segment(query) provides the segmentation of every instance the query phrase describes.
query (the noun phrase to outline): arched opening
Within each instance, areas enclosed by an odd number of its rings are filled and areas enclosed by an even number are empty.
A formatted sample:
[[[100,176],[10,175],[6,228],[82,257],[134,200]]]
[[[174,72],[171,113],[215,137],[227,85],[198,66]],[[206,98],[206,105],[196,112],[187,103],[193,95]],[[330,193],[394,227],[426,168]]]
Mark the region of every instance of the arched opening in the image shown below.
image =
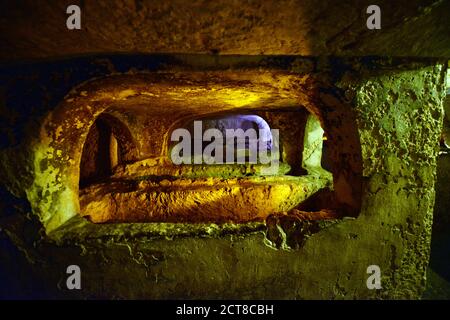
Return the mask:
[[[310,198],[319,191],[334,185],[330,193],[336,194],[336,213],[341,209],[340,203],[359,210],[360,149],[353,118],[348,116],[351,110],[340,104],[336,104],[334,113],[321,113],[322,105],[315,100],[310,103],[305,94],[305,101],[297,102],[296,90],[290,100],[276,100],[277,92],[270,93],[271,100],[256,100],[250,104],[242,104],[242,86],[236,86],[236,100],[229,100],[229,88],[216,83],[218,94],[214,89],[206,95],[186,95],[191,83],[177,83],[168,94],[165,87],[158,86],[159,77],[145,74],[110,78],[86,84],[88,94],[66,98],[57,111],[45,125],[35,158],[37,176],[29,197],[39,198],[48,194],[47,198],[37,202],[37,212],[45,213],[46,225],[52,231],[77,213],[95,223],[116,222],[152,222],[219,223],[224,222],[243,223],[263,220],[274,212],[288,212]],[[207,126],[220,132],[229,129],[278,129],[280,142],[279,165],[262,165],[249,162],[213,165],[198,164],[175,165],[168,157],[170,134],[188,121],[206,120]],[[313,133],[321,126],[329,139],[332,176],[317,170],[321,165],[318,146],[322,146],[322,136]],[[265,151],[274,151],[274,136],[267,138],[263,135],[256,135],[256,140],[266,142]],[[330,208],[330,201],[318,201],[309,211],[318,211],[323,208]],[[148,83],[154,83],[155,94],[136,95],[144,89],[149,90]],[[317,117],[310,129],[306,130],[309,116]],[[251,139],[247,139],[241,151],[245,154],[251,144]],[[268,89],[262,86],[258,96],[264,97]],[[305,154],[306,137],[311,148]],[[311,156],[315,161],[304,161],[306,156]],[[130,87],[126,90],[122,90],[125,82]],[[335,117],[340,119],[339,126],[334,122]],[[48,184],[49,178],[54,186],[52,190]],[[74,119],[74,108],[79,116]],[[188,99],[175,99],[174,95]]]
[[[169,156],[173,164],[258,164],[268,162],[263,160],[263,156],[269,156],[273,159],[278,160],[279,156],[278,142],[269,125],[263,118],[257,115],[247,114],[234,114],[219,116],[202,118],[190,121],[186,123],[180,128],[173,130],[170,136],[171,140],[169,146]]]
[[[80,164],[80,179],[79,184],[81,189],[93,183],[99,182],[109,178],[113,170],[116,166],[125,162],[131,160],[135,157],[135,147],[130,132],[124,124],[116,118],[108,114],[101,114],[94,122],[90,128],[83,147]]]

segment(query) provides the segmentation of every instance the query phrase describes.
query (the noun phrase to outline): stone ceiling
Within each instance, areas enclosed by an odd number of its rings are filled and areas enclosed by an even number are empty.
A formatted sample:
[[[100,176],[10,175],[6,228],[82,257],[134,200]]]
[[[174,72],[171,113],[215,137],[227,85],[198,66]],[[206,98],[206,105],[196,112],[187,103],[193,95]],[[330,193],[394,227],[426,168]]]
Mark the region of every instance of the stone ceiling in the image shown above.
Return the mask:
[[[207,53],[261,55],[314,55],[361,56],[370,55],[397,56],[450,57],[450,0],[376,0],[382,11],[382,30],[368,30],[366,26],[366,8],[374,1],[362,0],[330,1],[321,0],[287,1],[232,1],[173,0],[167,1],[123,0],[94,1],[84,0],[39,0],[8,1],[0,0],[0,17],[0,63],[104,53]],[[82,30],[68,30],[66,26],[66,7],[71,4],[79,4],[82,12]]]
[[[181,116],[192,115],[212,114],[239,110],[243,111],[258,110],[278,110],[287,108],[291,110],[295,107],[299,108],[299,101],[307,103],[306,98],[301,92],[297,92],[302,82],[295,76],[288,73],[264,72],[249,72],[242,71],[238,74],[230,71],[226,72],[163,73],[133,74],[107,77],[97,83],[96,81],[85,83],[82,87],[72,91],[66,98],[66,102],[71,103],[71,109],[76,105],[90,104],[94,105],[106,100],[111,110],[125,113],[152,115],[157,115],[175,120]]]

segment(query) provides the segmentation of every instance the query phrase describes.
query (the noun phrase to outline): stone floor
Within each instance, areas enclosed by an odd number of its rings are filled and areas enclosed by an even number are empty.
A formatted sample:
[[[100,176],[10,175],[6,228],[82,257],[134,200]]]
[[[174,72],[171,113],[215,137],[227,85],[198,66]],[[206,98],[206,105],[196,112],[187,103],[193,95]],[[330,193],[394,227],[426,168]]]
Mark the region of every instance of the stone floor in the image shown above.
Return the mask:
[[[80,192],[80,204],[83,215],[93,222],[196,222],[227,222],[232,221],[239,222],[262,221],[272,213],[286,212],[294,208],[315,193],[331,184],[331,178],[312,175],[303,176],[285,176],[249,177],[226,179],[215,177],[191,179],[180,178],[176,179],[156,181],[147,179],[135,180],[123,180],[89,186]]]

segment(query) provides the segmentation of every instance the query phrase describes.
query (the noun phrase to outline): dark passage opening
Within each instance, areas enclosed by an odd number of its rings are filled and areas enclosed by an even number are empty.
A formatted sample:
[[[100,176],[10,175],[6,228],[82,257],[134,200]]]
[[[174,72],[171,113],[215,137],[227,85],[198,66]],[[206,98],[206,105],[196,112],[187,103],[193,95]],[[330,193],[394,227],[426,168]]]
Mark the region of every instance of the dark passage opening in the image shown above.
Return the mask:
[[[131,134],[126,125],[115,117],[108,114],[101,114],[95,121],[90,129],[84,144],[80,165],[80,189],[86,186],[106,179],[111,176],[113,169],[118,165],[130,161],[135,160],[137,152],[135,144]]]
[[[107,177],[111,174],[112,164],[113,159],[111,159],[111,155],[117,154],[117,150],[112,150],[114,147],[114,141],[115,139],[110,126],[104,119],[98,118],[91,127],[85,142],[82,155],[80,167],[80,187],[83,187],[95,181],[101,180]]]

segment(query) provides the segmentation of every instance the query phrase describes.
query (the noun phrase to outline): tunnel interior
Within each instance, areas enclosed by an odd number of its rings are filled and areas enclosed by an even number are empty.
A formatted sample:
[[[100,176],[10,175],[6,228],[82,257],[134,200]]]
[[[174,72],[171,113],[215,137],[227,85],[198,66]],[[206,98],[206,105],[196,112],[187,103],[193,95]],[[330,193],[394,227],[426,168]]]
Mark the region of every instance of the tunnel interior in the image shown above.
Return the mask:
[[[323,0],[285,1],[166,1],[78,0],[44,1],[0,1],[0,183],[0,298],[103,299],[274,299],[417,299],[437,296],[436,285],[449,283],[449,182],[449,21],[450,0],[381,0],[376,4],[353,0],[336,3]],[[68,288],[69,270],[76,265],[81,270],[81,289]],[[76,17],[66,10],[79,7],[79,29],[69,27]],[[369,273],[378,269],[379,276]]]
[[[238,110],[220,111],[205,109],[194,100],[193,107],[198,108],[198,116],[181,114],[177,117],[172,115],[169,123],[159,111],[165,108],[149,101],[148,105],[134,104],[111,106],[97,116],[89,128],[82,148],[79,172],[79,193],[80,215],[95,223],[151,222],[190,223],[245,223],[258,221],[263,222],[269,215],[308,211],[308,219],[339,219],[346,215],[355,215],[359,207],[349,211],[337,199],[334,192],[332,165],[329,152],[323,154],[323,144],[326,139],[325,130],[319,118],[303,106],[280,107],[275,100],[271,109],[263,107],[253,108],[246,104],[239,106]],[[177,108],[169,103],[168,107],[176,114]],[[322,163],[326,164],[330,170],[323,169]],[[151,140],[152,148],[145,148]]]

